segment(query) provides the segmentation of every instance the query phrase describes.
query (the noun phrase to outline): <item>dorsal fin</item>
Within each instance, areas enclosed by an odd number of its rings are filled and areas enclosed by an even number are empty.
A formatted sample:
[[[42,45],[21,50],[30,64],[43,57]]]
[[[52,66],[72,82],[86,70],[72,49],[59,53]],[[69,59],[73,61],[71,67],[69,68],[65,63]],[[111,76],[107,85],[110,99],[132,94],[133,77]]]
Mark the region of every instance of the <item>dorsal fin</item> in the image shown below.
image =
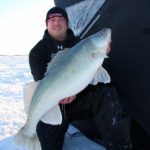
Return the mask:
[[[47,70],[45,74],[46,75],[49,70],[50,69],[54,67],[55,67],[56,64],[60,61],[62,57],[66,57],[68,52],[70,49],[63,49],[65,50],[58,51],[54,57],[55,58],[52,58],[51,62],[49,62],[47,66]]]
[[[23,94],[24,104],[24,108],[26,112],[27,113],[28,113],[29,107],[33,96],[40,82],[41,81],[37,81],[35,82],[31,82],[24,85],[23,90]]]
[[[46,123],[49,124],[57,125],[62,123],[62,116],[61,111],[59,107],[59,105],[57,105],[52,108],[46,113],[42,116],[41,120]],[[23,90],[24,104],[24,108],[26,113],[28,114],[28,112],[32,98],[36,90],[39,85],[40,81],[35,81],[37,82],[32,82],[25,84]]]

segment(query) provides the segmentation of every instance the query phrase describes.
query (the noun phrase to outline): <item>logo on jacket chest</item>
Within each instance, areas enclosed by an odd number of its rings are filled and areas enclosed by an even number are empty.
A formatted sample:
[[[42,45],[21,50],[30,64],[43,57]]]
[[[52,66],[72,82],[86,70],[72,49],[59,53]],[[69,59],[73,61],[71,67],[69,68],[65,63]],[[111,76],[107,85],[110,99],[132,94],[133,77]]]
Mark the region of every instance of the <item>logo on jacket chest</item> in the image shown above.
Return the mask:
[[[51,53],[51,59],[53,59],[58,51],[64,50],[64,46],[62,45],[58,45],[57,48],[57,52]]]
[[[63,50],[65,48],[61,45],[58,45],[57,48],[59,50]]]

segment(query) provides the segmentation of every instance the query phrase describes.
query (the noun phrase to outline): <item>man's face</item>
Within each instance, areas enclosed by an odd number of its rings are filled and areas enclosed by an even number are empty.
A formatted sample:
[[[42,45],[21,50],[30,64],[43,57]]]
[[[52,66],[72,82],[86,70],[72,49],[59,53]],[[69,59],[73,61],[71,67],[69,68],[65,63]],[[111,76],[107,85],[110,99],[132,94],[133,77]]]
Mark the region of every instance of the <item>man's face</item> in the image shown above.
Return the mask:
[[[54,39],[62,41],[63,40],[65,40],[68,26],[67,23],[66,19],[63,17],[56,17],[55,15],[55,17],[48,19],[47,24],[47,28],[49,33]]]

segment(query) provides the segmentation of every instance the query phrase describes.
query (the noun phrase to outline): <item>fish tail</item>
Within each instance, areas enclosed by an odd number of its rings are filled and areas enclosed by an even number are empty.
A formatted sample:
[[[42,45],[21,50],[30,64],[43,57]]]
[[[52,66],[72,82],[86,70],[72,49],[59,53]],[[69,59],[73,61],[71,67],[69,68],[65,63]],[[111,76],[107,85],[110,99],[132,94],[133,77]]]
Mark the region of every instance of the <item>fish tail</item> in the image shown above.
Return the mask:
[[[29,150],[41,150],[41,146],[38,138],[36,134],[32,137],[30,137],[26,135],[25,135],[23,131],[24,131],[23,128],[20,130],[19,131],[14,137],[14,141],[13,141],[15,145],[15,146],[20,148],[21,147],[27,148]]]

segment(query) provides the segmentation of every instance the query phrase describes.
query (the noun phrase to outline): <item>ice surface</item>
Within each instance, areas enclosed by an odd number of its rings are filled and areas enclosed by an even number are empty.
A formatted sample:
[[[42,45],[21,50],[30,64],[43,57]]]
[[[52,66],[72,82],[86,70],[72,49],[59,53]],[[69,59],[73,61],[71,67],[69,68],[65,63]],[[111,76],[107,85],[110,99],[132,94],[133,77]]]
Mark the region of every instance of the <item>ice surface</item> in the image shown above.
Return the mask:
[[[24,84],[33,80],[31,75],[30,72],[28,62],[28,57],[26,56],[0,56],[0,109],[0,150],[25,150],[23,149],[18,149],[13,145],[13,141],[14,135],[24,124],[26,119],[26,115],[24,110],[22,89]],[[88,139],[75,128],[71,126],[68,130],[69,135],[68,133],[66,136],[63,150],[104,150],[104,147],[95,143]]]

